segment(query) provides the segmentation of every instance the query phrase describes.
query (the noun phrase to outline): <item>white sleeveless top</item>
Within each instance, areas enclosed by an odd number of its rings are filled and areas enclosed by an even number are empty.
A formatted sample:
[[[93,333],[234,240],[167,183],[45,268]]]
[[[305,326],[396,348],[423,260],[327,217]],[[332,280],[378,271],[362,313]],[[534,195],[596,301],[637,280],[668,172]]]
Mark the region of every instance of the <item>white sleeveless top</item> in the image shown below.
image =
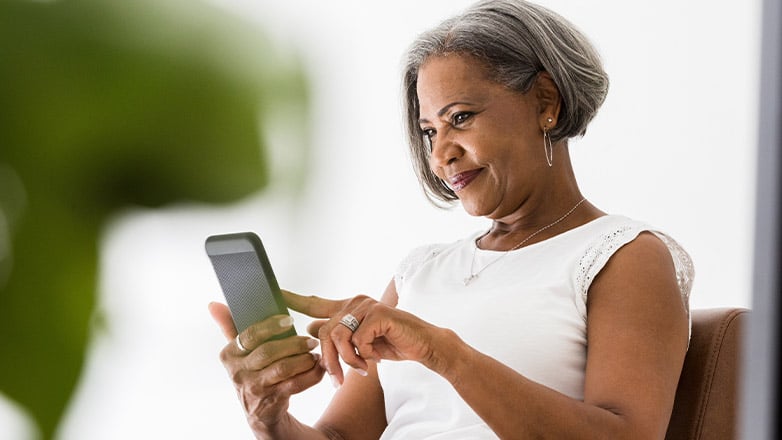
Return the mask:
[[[398,308],[408,311],[435,325],[454,330],[466,343],[517,371],[528,378],[579,400],[583,399],[586,358],[586,299],[591,282],[617,250],[644,231],[654,232],[669,248],[674,262],[683,302],[687,305],[694,271],[690,257],[674,240],[644,224],[625,217],[611,215],[605,216],[551,238],[508,253],[476,249],[475,240],[482,231],[451,244],[425,246],[414,250],[401,264],[394,278],[399,298]],[[446,380],[419,364],[411,361],[383,361],[378,370],[384,393],[388,426],[381,439],[449,439],[494,439],[498,438],[461,398]],[[471,265],[476,270],[487,267],[466,287],[463,280],[470,274]]]

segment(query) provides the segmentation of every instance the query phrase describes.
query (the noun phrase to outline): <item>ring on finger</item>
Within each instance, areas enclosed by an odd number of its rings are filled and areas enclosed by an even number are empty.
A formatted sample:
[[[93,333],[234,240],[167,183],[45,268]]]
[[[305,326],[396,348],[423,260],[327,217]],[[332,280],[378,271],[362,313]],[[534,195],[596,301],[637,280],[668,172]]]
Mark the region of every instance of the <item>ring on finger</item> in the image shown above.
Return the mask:
[[[345,326],[353,332],[355,332],[359,325],[359,321],[352,314],[348,313],[340,319],[339,323]]]
[[[237,335],[235,339],[235,344],[242,354],[246,354],[249,353],[250,350],[249,350],[243,346],[240,340],[239,335]]]

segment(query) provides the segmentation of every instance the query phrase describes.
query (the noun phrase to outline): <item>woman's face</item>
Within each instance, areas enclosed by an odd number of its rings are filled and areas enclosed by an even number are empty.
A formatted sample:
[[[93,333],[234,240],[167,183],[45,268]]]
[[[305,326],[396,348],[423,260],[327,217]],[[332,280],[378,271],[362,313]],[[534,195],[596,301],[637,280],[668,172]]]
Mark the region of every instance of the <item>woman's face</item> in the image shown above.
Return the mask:
[[[420,127],[431,142],[430,168],[440,178],[446,182],[459,198],[465,210],[472,215],[500,219],[515,212],[534,190],[534,186],[542,172],[549,170],[545,160],[540,120],[542,111],[534,89],[522,95],[488,79],[482,63],[469,56],[448,55],[430,58],[420,69],[417,84],[417,93],[420,105]]]

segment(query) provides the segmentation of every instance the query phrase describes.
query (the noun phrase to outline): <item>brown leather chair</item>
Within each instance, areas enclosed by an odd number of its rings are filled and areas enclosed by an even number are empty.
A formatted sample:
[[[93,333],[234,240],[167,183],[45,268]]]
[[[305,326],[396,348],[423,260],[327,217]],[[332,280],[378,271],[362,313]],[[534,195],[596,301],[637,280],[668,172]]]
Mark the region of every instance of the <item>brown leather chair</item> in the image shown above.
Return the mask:
[[[748,310],[739,308],[692,309],[692,332],[690,344],[684,363],[677,390],[671,418],[665,440],[724,440],[736,438],[737,402],[737,387],[739,379],[739,362],[742,343],[742,331],[749,316]]]

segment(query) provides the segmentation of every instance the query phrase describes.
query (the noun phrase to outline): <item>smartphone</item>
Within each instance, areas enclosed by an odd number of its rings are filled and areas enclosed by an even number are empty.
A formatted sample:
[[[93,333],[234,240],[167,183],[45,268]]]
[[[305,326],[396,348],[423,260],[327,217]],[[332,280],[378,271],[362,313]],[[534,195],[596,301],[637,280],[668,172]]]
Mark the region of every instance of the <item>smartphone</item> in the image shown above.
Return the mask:
[[[237,329],[240,333],[251,325],[276,314],[289,314],[267,255],[259,237],[251,232],[242,232],[209,236],[205,243],[206,252],[210,259]],[[282,339],[296,334],[295,328],[291,328],[288,332],[276,336],[272,339]]]

